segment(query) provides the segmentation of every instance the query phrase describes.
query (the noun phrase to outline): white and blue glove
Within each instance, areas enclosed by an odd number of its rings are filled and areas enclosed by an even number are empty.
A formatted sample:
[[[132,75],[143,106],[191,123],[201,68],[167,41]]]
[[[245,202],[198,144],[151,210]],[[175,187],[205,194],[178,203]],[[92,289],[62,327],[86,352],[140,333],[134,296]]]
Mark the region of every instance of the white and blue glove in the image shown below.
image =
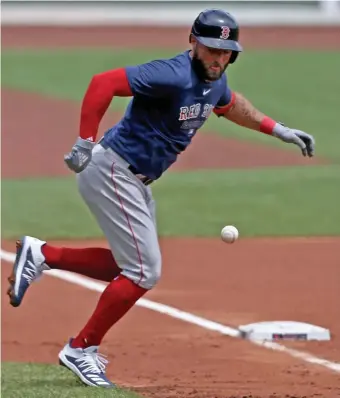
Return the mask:
[[[284,142],[288,143],[292,143],[296,145],[301,149],[303,156],[307,156],[312,157],[314,156],[315,146],[315,139],[310,135],[301,130],[291,129],[287,127],[280,123],[276,123],[276,125],[274,126],[272,135],[276,137]]]
[[[64,160],[68,168],[76,173],[79,173],[85,169],[90,162],[92,158],[92,150],[95,144],[93,141],[85,140],[79,137],[76,142],[73,146],[71,152],[64,156]]]

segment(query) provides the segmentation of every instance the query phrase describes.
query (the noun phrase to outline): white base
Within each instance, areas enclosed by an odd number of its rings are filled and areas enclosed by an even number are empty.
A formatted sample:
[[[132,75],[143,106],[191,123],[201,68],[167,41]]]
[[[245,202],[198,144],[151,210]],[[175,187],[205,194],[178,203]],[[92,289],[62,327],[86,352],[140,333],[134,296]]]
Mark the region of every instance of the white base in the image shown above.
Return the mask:
[[[314,325],[302,322],[288,321],[268,321],[266,322],[261,322],[238,326],[242,337],[248,339],[262,341],[294,340],[292,341],[303,340],[311,340],[326,341],[331,340],[330,331],[324,328]]]

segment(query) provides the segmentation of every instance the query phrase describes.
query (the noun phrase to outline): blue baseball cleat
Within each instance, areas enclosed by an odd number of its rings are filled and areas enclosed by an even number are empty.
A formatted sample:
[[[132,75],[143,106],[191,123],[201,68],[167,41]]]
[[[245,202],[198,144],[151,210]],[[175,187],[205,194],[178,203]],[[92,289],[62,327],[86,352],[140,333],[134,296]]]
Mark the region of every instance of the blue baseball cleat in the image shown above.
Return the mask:
[[[92,346],[84,349],[82,348],[72,348],[71,346],[72,338],[60,352],[59,355],[59,361],[60,365],[64,366],[70,370],[86,385],[95,387],[112,388],[117,387],[105,376],[105,367],[108,362],[103,355],[98,353],[98,346]]]
[[[42,247],[46,242],[40,240],[30,236],[26,236],[16,242],[16,249],[17,247],[16,257],[11,274],[8,280],[10,284],[9,288],[7,292],[10,298],[10,304],[14,307],[18,307],[21,303],[27,290],[33,281],[39,280],[44,270],[50,269],[45,263],[45,258],[41,250]]]

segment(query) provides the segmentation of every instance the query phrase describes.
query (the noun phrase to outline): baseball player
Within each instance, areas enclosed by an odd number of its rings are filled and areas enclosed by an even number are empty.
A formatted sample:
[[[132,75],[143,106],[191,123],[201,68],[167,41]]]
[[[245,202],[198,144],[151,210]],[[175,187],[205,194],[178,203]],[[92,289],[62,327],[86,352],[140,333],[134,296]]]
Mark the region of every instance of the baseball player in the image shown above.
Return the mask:
[[[17,252],[8,290],[11,306],[20,306],[25,293],[32,282],[41,276],[44,270],[54,269],[65,270],[108,282],[91,317],[83,328],[75,337],[70,339],[59,354],[60,363],[72,371],[87,385],[110,388],[115,386],[105,375],[106,358],[97,352],[99,346],[109,329],[118,322],[143,295],[155,286],[161,275],[161,256],[156,227],[154,202],[151,190],[152,182],[160,178],[184,151],[212,113],[244,127],[298,146],[304,156],[313,156],[315,143],[312,136],[302,131],[286,127],[257,110],[243,95],[230,89],[225,69],[237,60],[242,48],[239,42],[239,27],[233,16],[223,10],[209,9],[200,13],[194,22],[189,36],[190,48],[172,58],[155,60],[142,64],[107,71],[93,76],[82,102],[79,135],[71,151],[64,159],[69,169],[76,173],[79,192],[107,238],[110,249],[95,247],[82,249],[76,248],[56,247],[36,238],[26,236],[17,243]],[[99,124],[111,101],[115,96],[132,98],[121,120],[106,132],[100,140],[96,142]]]

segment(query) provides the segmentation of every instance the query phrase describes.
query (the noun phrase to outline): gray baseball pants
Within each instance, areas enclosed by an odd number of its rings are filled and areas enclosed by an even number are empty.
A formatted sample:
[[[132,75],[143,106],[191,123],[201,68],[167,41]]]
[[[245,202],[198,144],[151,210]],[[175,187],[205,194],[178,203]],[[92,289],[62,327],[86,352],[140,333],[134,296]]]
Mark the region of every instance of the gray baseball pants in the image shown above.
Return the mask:
[[[143,184],[140,179],[128,169],[129,164],[110,148],[105,149],[99,142],[93,149],[91,162],[81,173],[77,174],[77,180],[79,192],[105,235],[117,264],[122,270],[122,274],[143,288],[150,289],[157,283],[161,274],[161,256],[157,233],[155,213],[155,204],[150,187]]]

